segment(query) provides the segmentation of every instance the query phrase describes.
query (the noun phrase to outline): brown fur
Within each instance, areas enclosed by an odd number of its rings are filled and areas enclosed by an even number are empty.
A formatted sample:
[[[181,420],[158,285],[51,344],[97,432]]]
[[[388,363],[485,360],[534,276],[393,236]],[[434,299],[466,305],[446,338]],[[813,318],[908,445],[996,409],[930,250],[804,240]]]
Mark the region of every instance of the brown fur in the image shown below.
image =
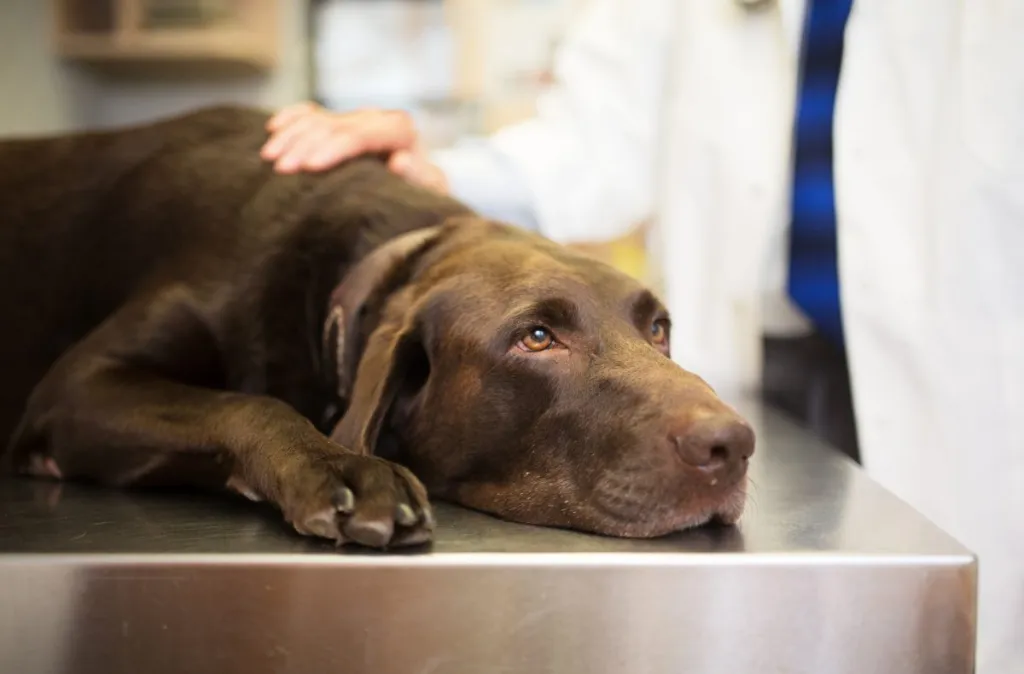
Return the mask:
[[[457,202],[414,187],[390,174],[379,157],[364,157],[322,174],[280,176],[258,158],[267,116],[258,111],[219,107],[131,128],[0,143],[0,282],[0,311],[6,320],[0,350],[5,380],[0,389],[0,432],[10,437],[5,463],[20,472],[123,486],[178,485],[232,489],[275,503],[298,532],[381,547],[428,541],[433,525],[427,494],[518,521],[626,536],[657,535],[719,517],[733,522],[742,510],[746,464],[754,445],[751,430],[700,379],[675,365],[651,328],[668,320],[662,305],[635,280],[533,234],[481,219]],[[553,332],[557,347],[536,353],[521,347],[522,336],[539,324]]]

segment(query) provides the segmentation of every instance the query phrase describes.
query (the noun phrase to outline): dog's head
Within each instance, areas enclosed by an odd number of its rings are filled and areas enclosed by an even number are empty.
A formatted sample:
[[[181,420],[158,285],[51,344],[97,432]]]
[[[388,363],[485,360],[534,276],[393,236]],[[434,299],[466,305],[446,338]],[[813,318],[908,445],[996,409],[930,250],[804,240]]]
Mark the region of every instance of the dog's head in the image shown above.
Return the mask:
[[[410,467],[434,496],[515,521],[631,537],[656,536],[716,519],[732,524],[744,507],[747,465],[754,448],[753,430],[700,379],[670,360],[668,312],[653,294],[625,274],[532,234],[472,217],[392,240],[373,253],[350,273],[341,287],[341,388],[349,406],[331,437],[353,450],[377,454]]]

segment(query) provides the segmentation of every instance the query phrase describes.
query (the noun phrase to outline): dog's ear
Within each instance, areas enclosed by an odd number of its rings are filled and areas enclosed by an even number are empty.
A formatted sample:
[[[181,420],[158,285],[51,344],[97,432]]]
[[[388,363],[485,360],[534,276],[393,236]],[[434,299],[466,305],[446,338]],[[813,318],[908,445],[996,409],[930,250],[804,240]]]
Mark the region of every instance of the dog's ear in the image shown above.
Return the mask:
[[[415,260],[440,237],[442,227],[438,226],[414,231],[391,240],[373,250],[347,273],[333,293],[330,300],[330,313],[324,329],[324,350],[333,353],[337,392],[343,400],[348,400],[353,387],[360,354],[367,337],[365,327],[374,321],[367,321],[367,314],[380,309],[381,301],[407,280]]]
[[[412,232],[387,242],[370,253],[347,274],[333,295],[331,302],[331,317],[325,331],[325,341],[334,341],[338,394],[347,404],[345,415],[330,434],[332,439],[357,452],[373,454],[383,420],[403,384],[410,384],[404,374],[422,374],[424,356],[420,329],[412,307],[411,289],[406,284],[413,273],[414,264],[441,236],[441,226]]]
[[[429,373],[429,364],[423,344],[423,330],[416,310],[403,299],[398,300],[399,307],[391,306],[389,313],[399,316],[388,316],[370,336],[363,356],[359,362],[347,410],[332,432],[330,439],[359,454],[377,454],[382,425],[401,393],[412,395],[422,387]]]

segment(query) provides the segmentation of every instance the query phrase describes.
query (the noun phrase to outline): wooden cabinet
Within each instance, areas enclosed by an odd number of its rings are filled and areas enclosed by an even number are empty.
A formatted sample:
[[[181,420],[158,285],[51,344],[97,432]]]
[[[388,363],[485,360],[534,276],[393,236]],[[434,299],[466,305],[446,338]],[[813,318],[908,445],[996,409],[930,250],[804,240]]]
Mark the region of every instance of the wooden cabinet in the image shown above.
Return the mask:
[[[121,64],[233,64],[268,70],[276,64],[278,50],[277,20],[278,0],[52,0],[55,4],[55,42],[58,53],[66,59],[96,63]]]

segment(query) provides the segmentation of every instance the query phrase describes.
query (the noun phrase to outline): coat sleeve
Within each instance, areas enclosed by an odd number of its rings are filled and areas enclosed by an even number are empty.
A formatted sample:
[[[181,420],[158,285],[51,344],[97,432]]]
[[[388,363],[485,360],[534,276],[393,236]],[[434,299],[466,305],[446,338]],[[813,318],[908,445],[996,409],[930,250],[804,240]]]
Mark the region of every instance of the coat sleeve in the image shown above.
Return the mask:
[[[442,169],[448,181],[451,194],[483,216],[535,231],[539,229],[532,196],[520,170],[512,162],[508,156],[496,148],[492,139],[464,142],[454,147],[435,152],[431,160]]]
[[[592,0],[592,4],[569,32],[554,61],[554,85],[539,98],[535,117],[502,129],[480,144],[450,149],[434,157],[449,177],[454,194],[485,214],[537,229],[550,238],[565,243],[608,240],[622,235],[652,213],[655,196],[661,113],[675,16],[675,0]]]

